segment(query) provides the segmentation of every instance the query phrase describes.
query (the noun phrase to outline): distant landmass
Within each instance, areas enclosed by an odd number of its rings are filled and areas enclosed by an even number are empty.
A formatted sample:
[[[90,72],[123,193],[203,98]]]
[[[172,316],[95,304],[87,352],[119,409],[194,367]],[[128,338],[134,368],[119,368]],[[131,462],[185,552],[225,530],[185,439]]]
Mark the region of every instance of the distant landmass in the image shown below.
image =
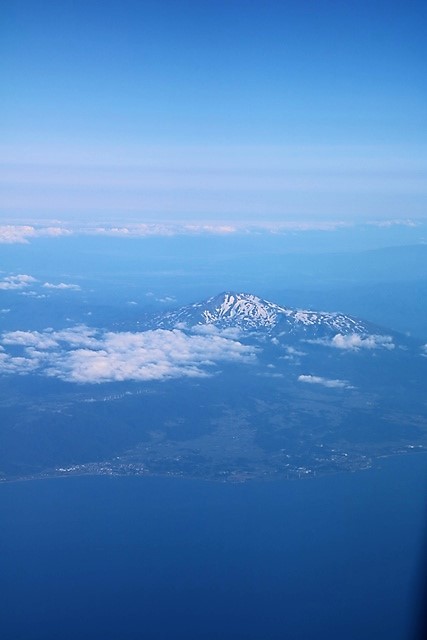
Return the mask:
[[[144,317],[134,322],[97,329],[81,324],[43,331],[16,330],[2,333],[0,357],[4,382],[0,402],[0,469],[2,480],[77,474],[164,475],[234,482],[255,478],[293,478],[368,468],[385,456],[427,449],[427,428],[425,386],[427,363],[425,345],[416,340],[343,313],[295,309],[281,306],[250,293],[225,292],[201,302]]]

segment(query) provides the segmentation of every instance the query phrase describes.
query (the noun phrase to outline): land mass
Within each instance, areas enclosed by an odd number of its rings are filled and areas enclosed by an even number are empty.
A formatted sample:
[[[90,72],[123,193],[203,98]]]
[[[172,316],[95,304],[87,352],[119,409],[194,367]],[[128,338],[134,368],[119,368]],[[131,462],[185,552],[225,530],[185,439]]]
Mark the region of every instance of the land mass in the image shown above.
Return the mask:
[[[81,474],[139,475],[162,475],[234,482],[255,478],[296,478],[369,468],[381,457],[427,449],[427,422],[424,384],[427,364],[422,345],[380,327],[340,314],[290,310],[248,294],[226,294],[168,313],[144,325],[109,334],[109,344],[132,340],[143,354],[147,344],[141,345],[141,336],[155,336],[157,354],[159,341],[173,339],[164,358],[171,357],[180,374],[160,380],[112,380],[95,384],[81,383],[41,372],[5,377],[0,402],[0,479],[7,480]],[[37,340],[51,353],[56,340],[64,340],[65,332],[41,334],[16,332],[7,339],[25,354],[26,342]],[[189,353],[168,355],[171,348],[182,349],[182,345],[199,348],[198,362],[185,369],[178,357],[189,359]],[[84,357],[107,359],[105,342],[95,350],[85,347]],[[94,344],[93,335],[79,329],[71,337]],[[58,362],[67,362],[68,353],[61,352]]]

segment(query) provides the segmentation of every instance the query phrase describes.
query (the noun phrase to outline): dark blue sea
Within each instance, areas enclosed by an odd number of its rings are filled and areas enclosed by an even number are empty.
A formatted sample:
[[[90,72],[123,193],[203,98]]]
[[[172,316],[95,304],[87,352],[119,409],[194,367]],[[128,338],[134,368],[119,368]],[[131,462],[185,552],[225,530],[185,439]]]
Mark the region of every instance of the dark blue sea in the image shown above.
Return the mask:
[[[0,635],[3,640],[129,639],[244,640],[300,639],[397,640],[411,637],[421,602],[427,486],[427,455],[416,454],[384,460],[379,469],[312,479],[277,482],[254,482],[238,485],[158,478],[81,477],[12,483],[0,485],[1,616]]]

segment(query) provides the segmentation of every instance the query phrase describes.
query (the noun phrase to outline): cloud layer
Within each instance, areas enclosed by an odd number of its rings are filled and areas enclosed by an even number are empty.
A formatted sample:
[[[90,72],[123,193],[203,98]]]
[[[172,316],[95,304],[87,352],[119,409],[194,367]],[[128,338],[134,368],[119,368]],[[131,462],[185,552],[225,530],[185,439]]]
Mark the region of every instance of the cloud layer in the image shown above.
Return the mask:
[[[26,244],[35,238],[46,237],[54,238],[66,236],[98,236],[124,238],[132,238],[156,236],[165,237],[180,235],[219,235],[242,234],[257,234],[261,233],[276,234],[293,232],[330,231],[354,227],[356,223],[346,220],[332,219],[300,220],[285,219],[280,221],[250,222],[241,223],[234,220],[223,222],[192,222],[172,223],[130,222],[119,224],[99,224],[89,225],[76,222],[74,223],[56,221],[44,224],[0,224],[0,244]],[[412,220],[394,219],[388,220],[367,222],[367,226],[377,226],[381,228],[386,228],[397,226],[416,227],[418,223]]]
[[[95,226],[63,223],[57,226],[13,225],[14,224],[0,225],[0,243],[11,244],[18,243],[25,244],[33,239],[41,237],[57,237],[75,235],[116,237],[121,238],[133,238],[155,236],[165,237],[180,235],[227,235],[237,233],[281,233],[290,231],[335,230],[349,224],[338,221],[318,221],[310,222],[288,221],[280,223],[244,224],[228,223],[182,223],[178,224],[164,223],[128,223],[120,225],[93,225]]]
[[[93,383],[132,380],[146,381],[182,377],[203,377],[209,375],[215,365],[221,362],[232,362],[253,363],[256,358],[256,350],[235,340],[218,335],[189,335],[179,330],[155,330],[136,333],[126,332],[118,333],[108,332],[102,333],[84,326],[80,326],[60,331],[17,331],[4,333],[1,341],[4,346],[22,349],[23,355],[7,354],[3,346],[0,355],[0,372],[21,374],[36,372],[71,382],[84,383]]]

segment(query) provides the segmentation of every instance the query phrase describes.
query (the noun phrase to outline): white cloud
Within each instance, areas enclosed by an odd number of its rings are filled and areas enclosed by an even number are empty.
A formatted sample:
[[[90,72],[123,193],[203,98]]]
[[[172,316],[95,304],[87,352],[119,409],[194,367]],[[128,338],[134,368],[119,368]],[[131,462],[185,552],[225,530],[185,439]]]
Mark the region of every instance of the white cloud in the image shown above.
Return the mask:
[[[12,331],[4,333],[1,340],[2,344],[11,345],[33,346],[39,349],[67,347],[72,348],[85,347],[97,349],[98,344],[97,331],[84,325],[77,325],[70,328],[57,331],[51,329],[47,329],[42,332],[34,331]]]
[[[23,289],[33,283],[37,281],[36,278],[26,274],[18,274],[4,277],[0,282],[0,289],[5,290],[18,290]]]
[[[204,325],[196,325],[191,328],[191,332],[196,334],[203,335],[215,335],[220,336],[234,340],[238,339],[242,336],[242,332],[239,328],[235,327],[231,327],[219,328],[212,324],[206,324]],[[175,328],[180,329],[185,329],[187,324],[178,322]]]
[[[28,237],[30,237],[33,235],[34,228],[30,226],[16,225],[0,225],[0,243],[6,244],[23,243],[28,243]]]
[[[284,378],[284,376],[282,373],[272,372],[258,372],[256,375],[260,377],[277,378]]]
[[[307,355],[306,353],[300,350],[298,350],[293,347],[289,346],[286,346],[284,347],[288,355],[297,357],[301,357]]]
[[[58,346],[58,342],[52,336],[49,332],[43,333],[35,331],[15,331],[7,333],[3,335],[2,344],[7,345],[20,345],[26,347],[36,347],[39,349],[49,349]]]
[[[102,333],[84,326],[58,331],[47,330],[43,332],[17,331],[3,334],[2,344],[23,347],[25,355],[19,359],[2,352],[0,371],[7,373],[24,373],[35,371],[71,382],[86,383],[132,380],[158,380],[181,377],[203,377],[210,374],[214,365],[221,362],[234,362],[251,363],[255,361],[256,349],[219,335],[189,335],[176,329],[171,331],[161,329],[137,333],[124,332],[120,333]]]
[[[230,219],[214,220],[218,213],[218,207],[212,202],[212,211],[206,209],[205,213],[207,218],[205,222],[182,222],[176,223],[166,222],[131,222],[92,224],[54,220],[41,224],[0,224],[0,243],[23,243],[28,244],[31,240],[42,237],[57,237],[77,235],[82,236],[98,236],[122,238],[169,237],[178,235],[203,236],[215,235],[224,236],[235,234],[278,234],[301,233],[316,231],[330,232],[358,226],[355,222],[337,218],[301,219],[301,217],[293,219],[288,216],[286,220],[274,221],[279,211],[275,206],[271,209],[272,219],[261,222],[254,222],[251,208],[246,212],[251,214],[248,221],[238,223],[235,216]],[[417,227],[418,223],[410,219],[397,218],[368,221],[365,225],[386,229],[395,226]],[[243,206],[240,215],[245,214],[245,205],[240,203],[239,208]],[[283,177],[278,181],[281,189],[283,185]],[[163,212],[168,216],[169,204]],[[319,184],[320,189],[324,187],[323,179]],[[137,210],[140,211],[140,200],[138,200]],[[288,187],[295,184],[294,178]],[[245,189],[250,183],[245,180]],[[186,206],[190,213],[191,206]],[[182,185],[181,177],[178,185]],[[306,188],[301,186],[303,193]]]
[[[120,225],[101,225],[95,226],[55,221],[59,224],[54,226],[50,225],[0,225],[0,243],[27,243],[32,239],[43,237],[57,237],[73,235],[98,236],[125,238],[132,238],[156,236],[167,237],[178,235],[219,235],[263,233],[274,234],[293,232],[303,232],[316,230],[331,231],[344,227],[352,226],[352,224],[344,221],[316,220],[302,222],[298,220],[289,220],[279,223],[274,222],[256,223],[231,223],[218,222],[196,223],[139,223],[131,222]]]
[[[337,334],[331,339],[324,338],[312,340],[306,340],[307,343],[318,344],[343,350],[356,351],[360,349],[366,349],[370,350],[379,349],[393,350],[395,347],[392,337],[387,335],[374,335],[376,334],[364,335],[352,333],[350,334]]]
[[[300,358],[307,355],[306,353],[291,346],[282,345],[285,351],[286,351],[286,355],[280,357],[281,360],[286,360],[292,365],[300,365]]]
[[[45,237],[55,237],[67,235],[72,235],[72,230],[63,226],[59,227],[55,226],[35,227],[31,225],[0,225],[0,243],[7,244],[24,243],[24,244],[28,243],[30,238]]]
[[[0,281],[0,290],[19,290],[22,295],[31,296],[40,298],[47,297],[33,290],[29,291],[25,290],[31,285],[38,283],[37,279],[30,275],[24,274],[13,274],[3,277]],[[61,282],[57,284],[46,282],[41,286],[46,289],[57,290],[71,290],[78,291],[82,288],[77,284]]]
[[[361,348],[366,349],[379,349],[383,348],[389,350],[396,348],[391,337],[386,335],[370,335],[362,336],[358,334],[350,334],[348,335],[336,334],[332,340],[332,346],[341,349],[357,350]]]
[[[409,219],[388,219],[384,220],[375,220],[366,223],[369,225],[375,226],[381,228],[387,228],[397,226],[415,227],[419,225],[416,221]]]
[[[67,284],[62,282],[57,284],[49,283],[50,282],[45,282],[42,286],[45,288],[49,289],[66,290],[71,290],[80,291],[81,289],[80,285],[74,284]]]
[[[39,364],[35,358],[21,357],[13,357],[5,353],[0,352],[0,373],[7,374],[16,374],[20,375],[27,374],[34,371],[38,368]]]
[[[319,376],[309,375],[300,375],[297,380],[304,383],[312,384],[316,384],[324,386],[330,388],[345,388],[350,389],[355,388],[347,382],[349,381],[335,379],[330,379]]]
[[[44,294],[40,294],[35,291],[31,290],[29,291],[23,291],[19,293],[19,295],[24,296],[30,297],[36,299],[42,299],[48,297]]]
[[[162,303],[167,303],[176,301],[176,298],[172,296],[167,296],[160,298],[156,298],[156,301]]]

